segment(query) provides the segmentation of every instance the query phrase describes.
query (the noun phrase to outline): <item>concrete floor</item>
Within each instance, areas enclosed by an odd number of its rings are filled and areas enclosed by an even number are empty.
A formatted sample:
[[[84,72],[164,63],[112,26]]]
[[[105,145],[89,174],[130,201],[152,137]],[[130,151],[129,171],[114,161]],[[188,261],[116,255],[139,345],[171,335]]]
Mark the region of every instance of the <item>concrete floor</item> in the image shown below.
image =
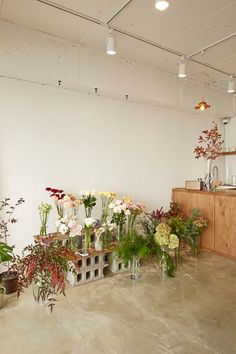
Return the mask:
[[[182,265],[175,279],[167,278],[161,279],[155,265],[149,265],[142,268],[141,280],[135,282],[131,281],[126,273],[75,288],[68,286],[66,298],[61,297],[51,316],[48,309],[35,303],[30,289],[17,301],[10,295],[5,306],[0,312],[0,354],[7,354],[141,354],[164,353],[199,354],[231,354],[236,353],[236,261],[226,259],[220,256],[204,253],[196,260],[189,260]]]

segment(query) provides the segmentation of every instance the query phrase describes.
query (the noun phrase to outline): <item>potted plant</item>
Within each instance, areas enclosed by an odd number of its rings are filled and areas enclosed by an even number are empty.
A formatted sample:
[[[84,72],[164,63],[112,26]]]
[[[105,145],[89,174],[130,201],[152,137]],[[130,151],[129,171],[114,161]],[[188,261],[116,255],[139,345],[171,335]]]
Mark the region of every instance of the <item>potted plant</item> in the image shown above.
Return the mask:
[[[31,285],[33,286],[33,294],[36,301],[49,306],[52,311],[56,303],[56,297],[61,294],[65,295],[65,280],[68,271],[71,271],[74,266],[73,263],[76,259],[76,255],[68,246],[64,245],[57,241],[53,241],[53,235],[49,234],[39,242],[37,242],[24,248],[23,253],[23,257],[17,257],[13,266],[17,269],[18,275],[18,296],[27,288]]]
[[[18,220],[15,218],[13,216],[16,208],[24,202],[24,198],[19,198],[15,204],[10,205],[10,198],[6,198],[0,202],[0,241],[3,241],[8,247],[8,239],[10,235],[9,230],[9,224],[15,224]],[[17,291],[17,280],[18,278],[16,269],[13,271],[10,266],[10,259],[6,260],[7,264],[7,270],[0,274],[0,278],[1,286],[6,289],[6,294],[10,294]]]
[[[5,242],[1,242],[0,240],[0,264],[4,262],[9,262],[13,257],[13,252],[12,254],[13,247],[8,246]],[[4,300],[4,295],[6,291],[6,289],[2,286],[0,286],[0,310],[3,306]]]

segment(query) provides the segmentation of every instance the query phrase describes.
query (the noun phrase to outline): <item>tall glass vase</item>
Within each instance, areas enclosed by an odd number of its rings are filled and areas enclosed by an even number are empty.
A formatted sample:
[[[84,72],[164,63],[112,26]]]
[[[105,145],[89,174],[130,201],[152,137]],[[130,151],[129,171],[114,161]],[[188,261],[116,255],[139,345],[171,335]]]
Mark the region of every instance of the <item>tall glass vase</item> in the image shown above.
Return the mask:
[[[140,277],[140,261],[138,257],[134,256],[132,257],[131,270],[131,279],[134,280],[138,280]]]
[[[209,191],[212,190],[213,185],[212,172],[212,159],[207,159],[207,171],[205,177],[204,183],[205,187],[205,189]]]

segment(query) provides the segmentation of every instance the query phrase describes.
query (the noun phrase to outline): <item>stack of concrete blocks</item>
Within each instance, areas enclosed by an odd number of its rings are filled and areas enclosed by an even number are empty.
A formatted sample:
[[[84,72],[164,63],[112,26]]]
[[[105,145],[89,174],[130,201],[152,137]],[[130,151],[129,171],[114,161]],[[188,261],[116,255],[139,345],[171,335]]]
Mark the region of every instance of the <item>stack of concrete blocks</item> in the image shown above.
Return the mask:
[[[130,268],[130,262],[126,267],[124,263],[118,256],[115,252],[111,252],[113,253],[107,254],[109,263],[108,268],[113,274],[118,274],[129,270]]]
[[[69,272],[67,276],[67,279],[72,286],[75,286],[80,285],[104,278],[104,268],[108,266],[108,264],[106,261],[106,254],[102,252],[100,252],[93,255],[91,255],[87,256],[78,258],[78,263],[77,265],[78,269],[75,269],[74,272]]]

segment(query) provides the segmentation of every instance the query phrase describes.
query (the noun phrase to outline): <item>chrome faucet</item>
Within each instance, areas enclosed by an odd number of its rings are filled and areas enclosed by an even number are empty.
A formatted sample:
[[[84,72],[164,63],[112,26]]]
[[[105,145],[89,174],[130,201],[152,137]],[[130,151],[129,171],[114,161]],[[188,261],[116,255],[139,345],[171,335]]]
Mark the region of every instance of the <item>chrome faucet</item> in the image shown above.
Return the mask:
[[[218,180],[219,176],[219,171],[217,166],[215,165],[213,168],[213,180]]]

